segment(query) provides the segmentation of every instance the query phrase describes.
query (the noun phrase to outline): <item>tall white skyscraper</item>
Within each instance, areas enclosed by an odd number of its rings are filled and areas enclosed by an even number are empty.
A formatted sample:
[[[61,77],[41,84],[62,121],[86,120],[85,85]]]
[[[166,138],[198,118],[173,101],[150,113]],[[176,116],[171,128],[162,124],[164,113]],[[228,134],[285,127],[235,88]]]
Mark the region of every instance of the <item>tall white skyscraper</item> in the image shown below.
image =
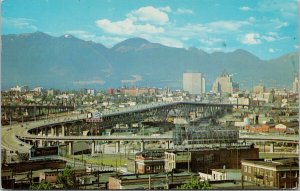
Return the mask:
[[[293,90],[294,93],[298,93],[299,89],[299,79],[297,71],[294,75]]]
[[[183,89],[184,91],[188,91],[191,94],[198,94],[205,93],[205,80],[202,74],[200,73],[183,73]]]

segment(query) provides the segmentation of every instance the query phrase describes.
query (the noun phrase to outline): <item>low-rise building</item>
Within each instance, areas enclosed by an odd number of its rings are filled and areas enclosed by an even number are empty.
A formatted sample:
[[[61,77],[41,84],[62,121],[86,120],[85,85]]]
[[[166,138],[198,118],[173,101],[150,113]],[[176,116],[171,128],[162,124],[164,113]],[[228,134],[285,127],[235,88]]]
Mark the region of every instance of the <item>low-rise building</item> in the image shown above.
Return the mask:
[[[162,151],[154,151],[149,150],[151,151],[147,151],[141,152],[136,154],[135,163],[135,173],[142,174],[157,173],[164,172],[165,161],[164,160],[164,152]]]
[[[258,85],[254,87],[253,90],[255,94],[258,94],[265,93],[266,89],[265,86],[261,85]]]
[[[259,159],[259,152],[258,148],[254,148],[254,145],[239,145],[231,146],[227,145],[224,147],[222,147],[210,144],[211,147],[199,148],[180,150],[179,149],[173,150],[169,150],[165,152],[165,171],[170,172],[175,169],[180,170],[189,170],[196,173],[201,172],[207,173],[211,173],[211,169],[219,169],[224,167],[227,168],[240,168],[241,166],[240,160],[245,159]]]
[[[267,160],[261,159],[249,159],[241,161],[242,165],[242,175],[243,181],[246,181],[255,183],[258,185],[275,187],[280,189],[283,188],[298,188],[299,180],[299,158],[282,158],[280,159]]]
[[[241,169],[212,169],[212,180],[241,180]]]
[[[222,180],[241,180],[241,169],[229,169],[223,168],[225,169],[212,169],[212,173],[210,174],[205,173],[201,172],[199,172],[199,176],[201,180],[217,181]]]
[[[60,171],[54,170],[50,171],[48,171],[40,172],[39,177],[39,182],[42,182],[55,183],[57,182],[57,178]]]
[[[182,172],[183,173],[178,173],[168,174],[164,173],[156,174],[144,174],[120,175],[110,176],[109,178],[108,189],[127,189],[131,190],[136,189],[171,189],[183,184],[189,181],[193,176],[195,177],[196,175],[192,173]]]

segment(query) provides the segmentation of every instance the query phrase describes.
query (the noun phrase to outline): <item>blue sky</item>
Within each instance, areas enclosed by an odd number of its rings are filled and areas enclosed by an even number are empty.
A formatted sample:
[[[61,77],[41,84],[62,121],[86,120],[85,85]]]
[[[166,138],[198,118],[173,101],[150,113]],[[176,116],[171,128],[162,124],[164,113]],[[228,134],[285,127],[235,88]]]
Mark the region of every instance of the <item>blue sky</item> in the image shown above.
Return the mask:
[[[238,49],[245,49],[263,59],[271,59],[290,52],[298,51],[298,0],[172,0],[91,0],[2,0],[2,34],[15,34],[41,31],[54,36],[60,36],[66,34],[71,34],[81,39],[94,41],[110,47],[121,41],[131,37],[141,37],[153,42],[161,43],[168,46],[184,48],[196,47],[207,52],[221,51],[228,52]]]

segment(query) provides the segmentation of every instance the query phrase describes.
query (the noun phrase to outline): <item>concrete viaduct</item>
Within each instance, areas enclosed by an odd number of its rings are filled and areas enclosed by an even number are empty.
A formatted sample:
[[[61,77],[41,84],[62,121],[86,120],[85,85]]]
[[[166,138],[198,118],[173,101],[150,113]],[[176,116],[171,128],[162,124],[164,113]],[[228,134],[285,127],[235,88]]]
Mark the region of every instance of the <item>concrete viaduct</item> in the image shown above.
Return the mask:
[[[172,136],[168,135],[168,136],[163,135],[159,136],[98,136],[83,136],[80,131],[82,125],[87,123],[86,115],[81,114],[81,115],[69,117],[57,118],[53,120],[46,120],[15,125],[13,128],[7,130],[6,134],[17,137],[20,140],[24,141],[27,149],[31,145],[35,145],[40,147],[54,145],[63,143],[67,143],[69,154],[72,154],[73,146],[74,141],[87,141],[91,142],[91,151],[93,155],[95,152],[95,142],[100,140],[105,141],[112,141],[116,142],[116,152],[120,152],[120,141],[139,141],[141,144],[141,151],[143,151],[145,142],[150,141],[165,141],[169,144],[172,140]],[[170,112],[173,112],[176,116],[187,117],[190,112],[194,112],[197,118],[219,115],[232,111],[233,107],[247,107],[247,105],[225,104],[204,103],[192,102],[176,102],[174,103],[155,103],[144,105],[140,105],[126,109],[109,112],[103,112],[101,116],[101,121],[95,122],[98,124],[103,126],[103,127],[120,123],[129,123],[138,122],[147,119],[165,119]],[[247,140],[251,137],[244,137],[243,140]],[[76,130],[74,127],[77,122],[78,124]],[[80,135],[73,135],[77,133]],[[255,139],[259,139],[257,136]],[[20,144],[19,142],[14,144]],[[6,147],[10,147],[7,144]]]

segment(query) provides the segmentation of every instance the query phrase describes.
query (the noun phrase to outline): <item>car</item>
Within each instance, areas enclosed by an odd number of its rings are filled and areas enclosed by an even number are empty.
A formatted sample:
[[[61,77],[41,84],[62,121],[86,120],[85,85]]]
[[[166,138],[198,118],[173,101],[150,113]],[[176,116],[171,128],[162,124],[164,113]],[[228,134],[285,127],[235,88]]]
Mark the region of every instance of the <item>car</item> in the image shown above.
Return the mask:
[[[19,145],[20,146],[24,146],[21,142]]]

